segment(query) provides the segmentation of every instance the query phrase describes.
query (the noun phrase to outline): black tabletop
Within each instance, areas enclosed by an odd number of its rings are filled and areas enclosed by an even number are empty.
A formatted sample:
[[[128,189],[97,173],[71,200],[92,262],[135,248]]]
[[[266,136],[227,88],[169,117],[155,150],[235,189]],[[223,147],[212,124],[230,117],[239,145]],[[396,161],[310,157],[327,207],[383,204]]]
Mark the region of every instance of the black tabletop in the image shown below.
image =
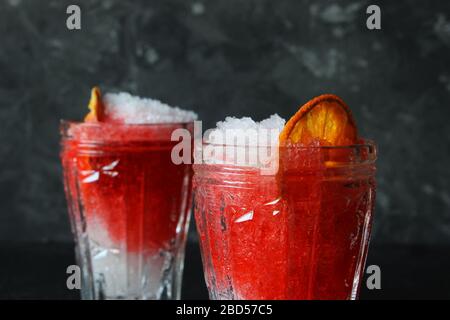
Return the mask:
[[[379,245],[370,247],[367,265],[376,264],[381,268],[381,290],[368,290],[363,281],[360,299],[446,299],[450,298],[450,254],[450,247],[404,246]],[[79,292],[66,289],[66,270],[67,266],[75,263],[73,245],[68,243],[25,244],[4,244],[0,246],[0,299],[79,299]],[[182,298],[187,299],[207,299],[208,297],[202,270],[200,252],[196,243],[189,243],[187,247],[185,269],[185,275],[183,283]]]

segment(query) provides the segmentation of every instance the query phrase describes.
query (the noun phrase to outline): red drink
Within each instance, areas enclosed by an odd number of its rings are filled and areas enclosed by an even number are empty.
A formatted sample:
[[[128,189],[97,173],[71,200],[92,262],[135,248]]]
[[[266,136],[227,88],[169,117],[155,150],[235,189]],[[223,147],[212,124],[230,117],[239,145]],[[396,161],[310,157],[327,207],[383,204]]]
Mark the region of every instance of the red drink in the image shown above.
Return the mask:
[[[178,128],[186,128],[192,131],[192,124],[165,124],[127,125],[116,123],[96,123],[63,123],[62,160],[65,176],[66,190],[73,229],[77,242],[77,256],[83,270],[83,282],[82,294],[83,298],[121,298],[144,299],[175,298],[179,297],[186,234],[189,220],[191,166],[186,164],[176,165],[171,160],[172,147],[177,143],[170,140],[172,131]]]
[[[375,148],[372,142],[348,147],[280,147],[280,169],[276,175],[262,175],[258,168],[229,165],[207,164],[194,165],[195,215],[200,238],[206,282],[212,299],[347,299],[356,298],[365,262],[369,238],[375,192],[374,170]]]

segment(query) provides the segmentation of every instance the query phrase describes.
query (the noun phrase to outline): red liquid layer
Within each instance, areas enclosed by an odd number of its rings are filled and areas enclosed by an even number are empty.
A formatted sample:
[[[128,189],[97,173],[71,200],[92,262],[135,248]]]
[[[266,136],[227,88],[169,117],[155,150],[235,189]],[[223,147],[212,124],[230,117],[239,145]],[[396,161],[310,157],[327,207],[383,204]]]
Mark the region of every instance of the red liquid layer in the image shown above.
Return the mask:
[[[170,141],[170,133],[181,125],[155,125],[133,126],[102,124],[72,124],[64,141],[62,156],[69,198],[78,199],[90,238],[102,245],[111,246],[125,249],[130,252],[144,251],[167,250],[176,243],[177,235],[177,226],[183,228],[189,208],[189,200],[191,169],[189,165],[174,165],[171,159],[171,150],[175,143]]]
[[[294,150],[281,155],[283,165],[277,176],[264,176],[256,169],[214,165],[194,165],[195,214],[200,237],[206,280],[212,299],[348,299],[357,296],[358,284],[364,265],[369,236],[375,188],[373,165],[354,165],[340,166],[325,160],[341,160],[349,157],[345,151],[329,151],[318,148],[310,150]]]

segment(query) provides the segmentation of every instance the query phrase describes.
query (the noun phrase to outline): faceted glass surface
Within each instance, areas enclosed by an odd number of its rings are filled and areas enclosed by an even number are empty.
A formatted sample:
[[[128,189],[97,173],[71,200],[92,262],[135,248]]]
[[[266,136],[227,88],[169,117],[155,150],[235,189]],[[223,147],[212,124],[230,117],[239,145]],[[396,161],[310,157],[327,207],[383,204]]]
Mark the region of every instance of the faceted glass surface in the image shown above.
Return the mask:
[[[346,147],[288,147],[279,149],[280,166],[277,173],[272,175],[263,175],[258,168],[215,164],[204,164],[194,165],[194,185],[195,217],[199,233],[206,281],[211,299],[357,299],[361,277],[363,273],[368,247],[375,193],[375,146],[370,142],[361,145]]]
[[[191,165],[175,165],[171,159],[171,151],[175,142],[170,142],[170,133],[177,128],[188,128],[188,125],[118,125],[62,123],[62,150],[61,155],[65,180],[65,186],[72,228],[76,242],[76,252],[78,263],[82,269],[82,299],[180,299],[180,294],[186,236],[189,222],[190,208]]]

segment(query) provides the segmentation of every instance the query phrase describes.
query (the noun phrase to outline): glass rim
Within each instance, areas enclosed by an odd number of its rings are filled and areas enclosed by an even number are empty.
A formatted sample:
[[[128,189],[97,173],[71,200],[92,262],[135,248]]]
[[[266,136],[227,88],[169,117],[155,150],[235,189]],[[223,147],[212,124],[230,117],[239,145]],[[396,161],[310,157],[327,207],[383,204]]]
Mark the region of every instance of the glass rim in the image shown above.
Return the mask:
[[[289,144],[267,145],[252,145],[246,144],[242,145],[232,144],[220,144],[210,143],[203,140],[202,143],[203,146],[221,147],[226,148],[274,148],[297,149],[329,149],[333,150],[348,149],[355,149],[368,148],[376,150],[377,149],[377,145],[373,140],[369,139],[362,138],[362,142],[349,145],[336,146],[314,145]]]
[[[193,124],[195,120],[183,122],[170,122],[148,123],[119,123],[113,122],[115,123],[107,122],[87,122],[80,120],[74,120],[60,119],[59,122],[61,126],[70,125],[80,125],[90,127],[114,126],[123,127],[147,127],[170,126],[179,126]]]
[[[79,147],[90,148],[98,148],[106,146],[110,148],[116,147],[126,147],[135,144],[148,144],[151,148],[156,143],[164,143],[172,141],[169,133],[177,129],[185,129],[190,131],[195,122],[158,123],[132,124],[97,122],[88,122],[68,120],[61,119],[59,124],[60,144],[63,148],[73,142],[77,143]],[[104,135],[103,133],[109,130],[116,130],[123,133],[128,130],[135,130],[139,133],[135,136],[129,137],[126,139],[118,138],[120,136],[114,136]],[[162,132],[162,135],[156,135],[150,139],[150,138],[141,135],[148,131],[157,132]],[[86,131],[96,133],[96,138],[92,134],[87,137],[83,135],[79,136],[73,132],[83,132]]]
[[[362,167],[367,166],[368,168],[375,164],[378,157],[377,152],[377,147],[374,141],[367,139],[360,139],[357,144],[340,146],[327,146],[311,145],[313,146],[297,145],[252,146],[244,145],[229,145],[205,143],[202,145],[203,149],[207,148],[212,149],[206,153],[213,152],[215,148],[220,149],[219,157],[215,158],[214,152],[211,159],[202,159],[202,163],[194,164],[195,169],[199,169],[203,167],[224,167],[228,167],[232,170],[236,170],[237,167],[245,167],[245,170],[251,167],[265,170],[270,167],[258,165],[259,157],[259,152],[262,151],[263,157],[267,156],[265,150],[272,150],[272,156],[268,156],[279,164],[292,158],[294,162],[296,156],[308,156],[309,152],[319,155],[320,159],[313,157],[313,161],[324,163],[327,168]],[[240,165],[234,162],[237,158],[235,152],[246,152],[245,160],[249,152],[258,153],[255,164],[247,164]],[[230,148],[231,154],[231,158],[226,160],[227,152],[227,148]],[[289,166],[284,167],[289,169]],[[303,167],[306,170],[311,170]]]

